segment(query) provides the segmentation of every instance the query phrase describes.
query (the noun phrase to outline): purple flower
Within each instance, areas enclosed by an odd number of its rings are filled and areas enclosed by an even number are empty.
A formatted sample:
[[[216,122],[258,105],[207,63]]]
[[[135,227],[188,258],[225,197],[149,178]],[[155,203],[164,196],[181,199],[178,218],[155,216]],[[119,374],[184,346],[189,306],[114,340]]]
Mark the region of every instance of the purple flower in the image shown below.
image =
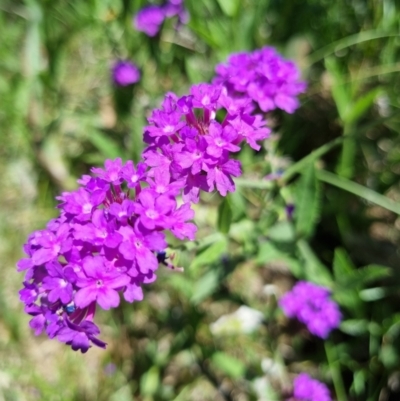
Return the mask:
[[[306,373],[300,373],[294,381],[294,389],[293,394],[296,401],[330,401],[332,400],[328,389],[326,385],[312,378]]]
[[[310,282],[300,281],[294,286],[292,290],[284,295],[278,303],[288,317],[295,317],[300,321],[305,324],[310,332],[315,335],[322,338],[327,338],[331,330],[337,328],[341,321],[341,314],[338,305],[330,299],[330,293],[328,289],[314,284]]]
[[[194,240],[197,229],[191,221],[195,215],[190,204],[199,201],[200,191],[210,192],[216,190],[223,196],[235,190],[233,178],[241,175],[241,164],[230,155],[239,151],[244,141],[257,151],[260,147],[258,141],[266,140],[270,131],[261,115],[254,113],[253,99],[237,97],[239,89],[246,89],[250,81],[262,71],[266,77],[276,72],[273,65],[256,67],[242,55],[235,58],[248,62],[249,74],[225,83],[194,85],[189,94],[179,97],[172,93],[167,94],[160,108],[152,112],[144,131],[145,148],[140,162],[135,166],[132,161],[123,162],[120,158],[106,160],[103,168],[91,168],[92,175],[85,175],[78,180],[79,188],[75,191],[62,193],[58,198],[59,216],[48,223],[46,229],[32,233],[24,246],[26,257],[17,262],[17,270],[25,272],[24,288],[20,292],[20,300],[25,303],[25,312],[32,316],[30,324],[36,335],[44,331],[49,336],[69,345],[75,350],[85,352],[93,345],[104,348],[106,344],[96,337],[100,332],[94,322],[97,307],[107,310],[119,306],[121,293],[128,302],[142,301],[143,297],[142,286],[154,282],[160,261],[158,257],[167,247],[166,230],[179,239]],[[324,337],[341,322],[337,305],[327,299],[329,293],[320,287],[320,292],[309,301],[291,303],[290,296],[282,298],[282,307],[288,307],[288,313],[306,323],[312,333]],[[136,18],[142,22],[143,16],[160,14],[161,7],[149,6]],[[173,14],[173,7],[183,7],[182,0],[169,0],[169,15]],[[164,259],[160,262],[173,270],[182,270]],[[153,18],[153,26],[159,27],[161,19]],[[291,68],[285,66],[283,75],[287,75]],[[294,309],[303,304],[301,310]]]
[[[263,111],[265,112],[279,108],[291,114],[300,106],[296,96],[305,91],[306,87],[305,82],[301,81],[299,71],[294,63],[286,60],[281,56],[272,47],[265,47],[250,53],[238,53],[230,56],[227,63],[217,65],[216,70],[217,75],[213,82],[223,84],[229,95],[239,101],[249,98]]]
[[[164,21],[165,17],[165,11],[163,7],[154,5],[150,5],[141,9],[134,17],[133,23],[136,30],[143,32],[147,35],[153,38],[159,31],[161,26]]]
[[[120,86],[127,86],[135,83],[139,81],[140,77],[140,73],[138,67],[133,63],[129,61],[117,61],[112,68],[112,78],[115,85]]]

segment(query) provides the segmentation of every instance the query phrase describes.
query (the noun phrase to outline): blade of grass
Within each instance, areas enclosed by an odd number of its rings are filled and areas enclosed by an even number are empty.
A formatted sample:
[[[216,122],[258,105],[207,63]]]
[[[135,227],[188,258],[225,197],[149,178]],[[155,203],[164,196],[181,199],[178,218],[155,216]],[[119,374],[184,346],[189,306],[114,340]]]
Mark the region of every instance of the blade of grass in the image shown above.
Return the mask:
[[[399,204],[383,195],[380,194],[370,189],[359,184],[324,170],[317,170],[317,178],[322,181],[342,189],[382,207],[395,213],[400,215],[400,204]]]
[[[372,31],[366,31],[351,35],[340,40],[332,43],[324,47],[313,52],[308,58],[308,67],[317,62],[323,59],[327,56],[333,53],[351,46],[356,45],[363,42],[382,38],[393,37],[399,36],[399,34],[390,33],[382,31],[370,30]]]

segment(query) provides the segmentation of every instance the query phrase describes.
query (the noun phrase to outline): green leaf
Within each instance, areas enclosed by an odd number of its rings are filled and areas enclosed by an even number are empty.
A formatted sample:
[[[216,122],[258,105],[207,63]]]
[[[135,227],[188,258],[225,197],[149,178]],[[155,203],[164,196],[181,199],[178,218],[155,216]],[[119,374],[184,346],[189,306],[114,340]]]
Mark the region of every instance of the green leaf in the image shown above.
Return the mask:
[[[233,16],[237,15],[241,1],[242,0],[217,0],[221,8],[225,15],[229,17],[233,17]]]
[[[335,250],[333,264],[333,271],[335,278],[335,280],[339,282],[345,280],[348,275],[356,269],[352,262],[347,253],[344,249],[340,248],[336,248]]]
[[[382,88],[377,88],[373,89],[367,93],[362,95],[358,100],[349,107],[344,117],[344,122],[347,124],[351,124],[357,121],[373,104],[375,100],[382,92]]]
[[[378,300],[383,298],[386,296],[386,292],[384,288],[380,287],[375,287],[377,288],[373,288],[365,289],[360,291],[359,295],[362,300],[366,302],[370,302]]]
[[[195,269],[199,267],[203,267],[211,264],[217,261],[227,250],[227,242],[226,238],[221,238],[215,242],[195,257],[190,267],[191,269]]]
[[[134,401],[132,393],[132,390],[128,384],[126,384],[120,388],[110,396],[109,400],[112,401]]]
[[[216,270],[211,270],[200,278],[196,283],[194,287],[194,291],[191,301],[194,305],[198,304],[214,292],[217,287],[218,287],[220,279],[219,278],[219,272]]]
[[[367,372],[364,370],[358,370],[354,372],[353,377],[353,383],[351,388],[353,389],[356,395],[360,395],[364,393],[365,389],[365,384],[367,380]]]
[[[292,224],[288,221],[279,221],[273,226],[269,229],[267,233],[268,237],[274,241],[279,242],[293,242],[295,239],[295,232]]]
[[[222,201],[219,206],[218,209],[218,213],[217,226],[219,231],[224,234],[228,234],[232,220],[232,208],[231,208],[229,196],[226,196]]]
[[[217,352],[212,355],[211,360],[212,364],[218,369],[222,370],[226,374],[232,378],[237,379],[244,376],[246,369],[245,364],[241,361],[223,352]]]
[[[365,199],[395,213],[400,215],[400,204],[370,189],[352,181],[329,172],[324,170],[317,170],[317,178],[322,181],[347,191]]]
[[[333,284],[333,280],[331,274],[327,268],[317,257],[309,245],[305,240],[298,240],[297,245],[298,249],[301,255],[304,260],[304,274],[306,279],[310,281],[330,288]]]
[[[320,184],[316,177],[314,164],[310,163],[306,168],[302,176],[296,185],[295,195],[296,199],[295,219],[296,223],[296,231],[301,235],[308,237],[312,235],[319,217],[321,200]]]
[[[142,375],[140,382],[140,394],[143,396],[150,396],[154,395],[157,391],[158,387],[160,383],[159,370],[157,366],[152,366],[146,373]]]
[[[297,278],[301,278],[303,274],[303,269],[298,261],[292,258],[285,253],[279,250],[270,242],[260,243],[259,252],[257,256],[257,264],[264,265],[268,263],[278,262],[283,262],[289,269],[293,275]]]
[[[364,334],[368,332],[368,321],[363,319],[364,320],[354,319],[351,319],[341,322],[340,326],[340,330],[345,333],[354,336],[358,336],[362,334]]]
[[[358,288],[362,288],[368,284],[387,277],[391,276],[391,269],[387,267],[378,265],[369,265],[355,270],[350,274],[348,274],[346,280],[341,284],[343,288],[347,288],[351,289]]]
[[[118,145],[108,136],[97,130],[93,129],[88,136],[88,140],[102,153],[105,158],[113,159],[122,156],[121,151]]]
[[[335,102],[340,117],[342,121],[344,121],[351,101],[351,95],[348,86],[343,83],[342,72],[340,71],[338,63],[334,57],[329,57],[325,59],[325,66],[332,80],[332,85],[331,89],[333,98]]]
[[[399,355],[396,348],[391,344],[384,344],[381,348],[379,358],[387,369],[392,369],[398,367],[399,363]]]

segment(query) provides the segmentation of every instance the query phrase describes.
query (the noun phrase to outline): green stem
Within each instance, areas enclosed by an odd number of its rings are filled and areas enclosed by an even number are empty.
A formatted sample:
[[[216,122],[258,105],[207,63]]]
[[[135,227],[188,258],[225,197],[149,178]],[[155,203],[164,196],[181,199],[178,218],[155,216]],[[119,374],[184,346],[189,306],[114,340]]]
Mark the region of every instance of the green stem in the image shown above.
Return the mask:
[[[342,378],[340,369],[340,365],[335,347],[330,341],[324,341],[325,350],[333,382],[337,399],[337,401],[347,401],[347,397],[344,385]]]
[[[315,161],[328,152],[332,149],[339,145],[343,142],[345,138],[339,137],[329,142],[324,145],[313,151],[308,155],[291,166],[284,172],[280,179],[280,181],[286,182],[290,180],[295,174],[299,173],[309,164]]]
[[[337,174],[348,179],[352,178],[354,170],[354,162],[356,151],[356,142],[354,137],[350,137],[353,130],[353,126],[349,124],[345,124],[344,128],[343,135],[347,140],[343,144],[342,151],[339,164],[337,168]]]

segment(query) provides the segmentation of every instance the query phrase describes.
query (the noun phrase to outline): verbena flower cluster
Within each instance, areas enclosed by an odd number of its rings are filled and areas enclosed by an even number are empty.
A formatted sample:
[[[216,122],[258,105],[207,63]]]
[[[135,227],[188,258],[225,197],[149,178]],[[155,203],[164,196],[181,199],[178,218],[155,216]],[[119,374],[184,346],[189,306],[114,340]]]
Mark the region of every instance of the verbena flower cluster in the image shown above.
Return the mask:
[[[294,381],[294,389],[293,393],[295,401],[332,401],[329,390],[326,385],[312,378],[306,373],[301,373]]]
[[[341,321],[341,314],[338,305],[330,299],[330,291],[326,288],[314,284],[310,282],[300,281],[294,286],[292,290],[284,295],[278,303],[288,317],[295,317],[307,326],[308,330],[313,334],[324,339],[328,337],[329,333],[334,329],[338,327]]]
[[[144,130],[144,140],[147,145],[142,155],[142,160],[136,165],[131,161],[123,163],[121,159],[106,160],[104,168],[92,168],[92,175],[85,175],[78,182],[80,186],[76,191],[62,193],[58,198],[60,214],[43,229],[32,233],[23,247],[27,257],[18,261],[18,270],[26,272],[24,287],[20,292],[20,298],[25,304],[25,311],[32,316],[30,325],[37,335],[44,331],[47,335],[85,353],[92,344],[104,348],[106,344],[98,338],[100,331],[94,321],[97,306],[106,310],[119,306],[121,294],[128,303],[143,300],[142,286],[154,281],[159,263],[175,268],[166,258],[166,230],[182,241],[195,239],[196,227],[191,221],[195,215],[190,205],[199,201],[200,191],[217,191],[223,196],[235,190],[233,178],[241,175],[240,162],[232,158],[232,154],[238,152],[245,141],[254,150],[260,150],[259,141],[266,139],[270,133],[262,116],[252,113],[251,98],[233,99],[223,84],[195,84],[188,95],[179,97],[172,93],[166,95],[161,107],[153,111]]]
[[[143,8],[134,16],[133,23],[136,30],[143,32],[148,36],[153,37],[157,35],[165,19],[177,16],[179,24],[186,24],[189,19],[189,15],[184,7],[183,0],[168,0],[165,4],[160,6],[156,5],[150,5]]]
[[[238,100],[250,98],[253,102],[253,106],[259,107],[262,111],[267,112],[277,108],[281,109],[289,113],[293,113],[298,108],[299,104],[297,97],[300,93],[304,92],[306,88],[306,83],[300,80],[299,70],[293,62],[285,60],[274,48],[269,47],[265,47],[250,53],[244,52],[231,55],[226,64],[219,64],[216,68],[216,77],[213,83],[220,83],[225,86],[230,96]]]
[[[133,62],[127,61],[118,61],[113,65],[112,70],[112,78],[115,85],[120,86],[127,86],[135,83],[139,81],[140,77],[140,72],[137,66]]]

